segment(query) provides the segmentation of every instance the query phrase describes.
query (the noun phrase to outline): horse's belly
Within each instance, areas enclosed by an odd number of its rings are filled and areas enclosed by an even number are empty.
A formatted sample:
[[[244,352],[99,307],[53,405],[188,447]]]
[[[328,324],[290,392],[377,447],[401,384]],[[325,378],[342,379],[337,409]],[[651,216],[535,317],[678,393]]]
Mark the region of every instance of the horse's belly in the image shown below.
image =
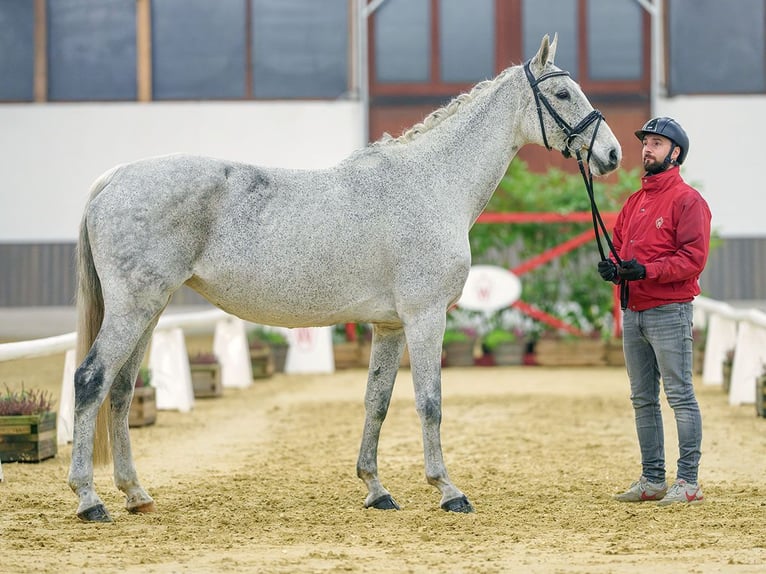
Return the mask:
[[[213,282],[194,277],[186,283],[215,305],[227,312],[254,323],[287,327],[303,327],[331,325],[348,322],[375,322],[398,323],[399,319],[395,309],[393,299],[366,286],[355,285],[351,282],[344,284],[336,278],[330,278],[323,284],[314,281],[308,284],[286,278],[282,280]]]

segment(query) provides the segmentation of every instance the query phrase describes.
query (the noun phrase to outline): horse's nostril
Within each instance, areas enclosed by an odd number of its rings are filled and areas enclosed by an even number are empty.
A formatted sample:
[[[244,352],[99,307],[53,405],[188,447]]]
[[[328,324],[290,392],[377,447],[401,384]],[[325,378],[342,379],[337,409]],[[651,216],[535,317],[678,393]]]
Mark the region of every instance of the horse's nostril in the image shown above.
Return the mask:
[[[619,160],[619,156],[617,152],[616,148],[612,148],[609,154],[609,158],[612,164],[617,164]]]

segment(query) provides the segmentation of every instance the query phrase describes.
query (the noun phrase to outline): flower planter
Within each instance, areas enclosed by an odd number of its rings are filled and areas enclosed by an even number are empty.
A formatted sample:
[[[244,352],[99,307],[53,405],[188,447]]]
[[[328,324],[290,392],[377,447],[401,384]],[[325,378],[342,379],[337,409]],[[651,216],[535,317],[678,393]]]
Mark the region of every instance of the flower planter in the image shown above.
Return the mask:
[[[43,414],[33,415],[22,415],[0,416],[0,462],[38,462],[57,455],[56,412],[48,412]]]
[[[537,364],[543,366],[602,366],[606,364],[605,357],[605,346],[603,341],[599,339],[552,339],[542,338],[535,344],[535,356]]]
[[[622,340],[609,340],[605,342],[604,355],[605,363],[609,366],[625,366],[625,361],[622,343]]]
[[[275,370],[272,349],[267,346],[262,346],[258,347],[250,347],[250,357],[253,379],[259,379],[268,378],[272,376]]]
[[[138,427],[150,425],[155,423],[157,411],[156,406],[156,392],[154,387],[148,386],[143,386],[135,388],[129,412],[128,422],[130,427]]]
[[[333,344],[333,352],[335,365],[335,369],[340,369],[359,368],[361,364],[361,348],[358,342],[341,342]]]
[[[526,346],[524,342],[515,342],[510,341],[497,344],[491,351],[493,362],[495,366],[510,366],[523,364],[524,353]]]
[[[761,374],[756,380],[756,414],[761,417],[766,417],[766,374]]]
[[[219,363],[215,362],[213,363],[190,363],[190,368],[193,390],[195,398],[201,398],[220,397],[223,393],[221,378],[221,369]]]
[[[283,344],[272,342],[270,345],[273,364],[273,372],[280,373],[284,373],[289,345],[285,343]]]
[[[443,364],[446,367],[455,367],[474,366],[474,351],[475,341],[453,341],[455,342],[444,343],[443,348],[444,357]]]

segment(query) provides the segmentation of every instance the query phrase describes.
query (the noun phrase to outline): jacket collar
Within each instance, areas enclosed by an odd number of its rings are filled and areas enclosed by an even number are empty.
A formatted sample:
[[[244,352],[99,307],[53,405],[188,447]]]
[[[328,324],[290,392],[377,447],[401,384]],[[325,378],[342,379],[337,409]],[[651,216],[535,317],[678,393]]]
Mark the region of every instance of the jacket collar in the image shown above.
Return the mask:
[[[642,178],[642,189],[649,193],[662,192],[668,190],[676,184],[681,181],[679,166],[674,166],[660,173],[652,175],[645,174]]]

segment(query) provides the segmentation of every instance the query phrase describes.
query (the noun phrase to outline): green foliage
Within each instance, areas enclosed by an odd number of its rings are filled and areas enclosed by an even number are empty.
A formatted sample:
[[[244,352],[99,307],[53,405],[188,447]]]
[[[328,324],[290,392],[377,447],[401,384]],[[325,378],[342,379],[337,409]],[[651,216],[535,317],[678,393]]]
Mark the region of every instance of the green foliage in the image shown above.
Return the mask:
[[[486,334],[482,340],[483,346],[491,352],[499,345],[503,343],[512,343],[518,340],[516,336],[513,332],[501,329],[494,329]]]
[[[471,338],[465,331],[458,329],[449,328],[445,330],[443,341],[443,345],[459,342],[470,342]]]
[[[585,332],[599,331],[603,332],[611,330],[613,299],[612,286],[602,281],[595,268],[600,257],[594,242],[588,243],[527,273],[522,276],[522,298],[527,302],[552,315],[572,323]],[[562,214],[590,211],[590,202],[580,173],[570,174],[556,169],[540,174],[530,172],[524,162],[516,159],[510,166],[485,210],[489,212],[552,212]],[[550,224],[527,223],[515,224],[478,224],[473,226],[469,236],[474,264],[490,264],[510,268],[559,244],[564,240],[592,228],[592,222],[568,223]],[[615,183],[594,182],[594,197],[601,213],[618,211],[627,197],[640,186],[639,170],[620,170]],[[547,326],[537,324],[533,335],[539,335]]]
[[[267,345],[287,345],[288,343],[287,338],[279,331],[258,326],[253,328],[248,331],[247,336],[248,342],[250,347],[257,347]]]
[[[5,388],[5,392],[0,398],[0,416],[37,415],[46,413],[52,411],[53,401],[52,396],[48,391],[42,390],[26,390],[22,384],[21,390],[11,390],[6,383]]]
[[[151,372],[149,368],[145,366],[141,366],[136,379],[135,388],[147,387],[151,386]]]

